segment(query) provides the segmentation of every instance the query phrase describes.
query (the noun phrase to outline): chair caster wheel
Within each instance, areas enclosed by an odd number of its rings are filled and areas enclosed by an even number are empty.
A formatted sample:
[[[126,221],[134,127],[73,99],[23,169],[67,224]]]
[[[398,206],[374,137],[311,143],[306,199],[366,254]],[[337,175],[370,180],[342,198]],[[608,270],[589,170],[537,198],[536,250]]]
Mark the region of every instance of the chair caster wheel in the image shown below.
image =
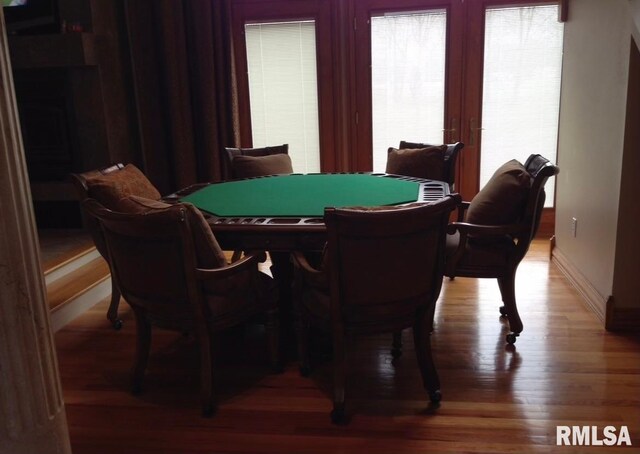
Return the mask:
[[[340,425],[344,425],[346,422],[346,418],[345,414],[344,407],[334,408],[330,414],[331,420],[333,424]]]
[[[508,315],[507,311],[505,307],[506,306],[501,306],[499,309],[501,316],[507,317]]]
[[[506,342],[510,345],[511,345],[515,344],[518,334],[512,333],[506,335]]]
[[[123,322],[120,318],[116,319],[111,322],[114,329],[117,331],[121,329],[123,325]]]
[[[437,404],[441,401],[442,397],[442,394],[440,390],[436,390],[429,393],[429,395],[430,401],[435,404]]]
[[[299,368],[299,372],[302,377],[307,377],[310,375],[311,371],[309,366],[300,366]]]

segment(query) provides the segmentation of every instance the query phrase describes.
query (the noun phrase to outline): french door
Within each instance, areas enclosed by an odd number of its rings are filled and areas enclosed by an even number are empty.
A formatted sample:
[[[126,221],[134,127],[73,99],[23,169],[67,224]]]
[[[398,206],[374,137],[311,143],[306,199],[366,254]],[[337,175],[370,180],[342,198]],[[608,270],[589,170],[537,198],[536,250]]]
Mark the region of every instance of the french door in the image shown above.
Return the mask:
[[[462,71],[462,5],[460,1],[368,0],[356,2],[355,11],[356,115],[356,156],[355,165],[358,170],[384,171],[388,146],[397,147],[400,140],[442,143],[457,141],[460,127]]]
[[[487,182],[497,167],[514,157],[523,163],[530,154],[538,153],[555,162],[557,155],[557,141],[562,60],[563,25],[559,20],[559,2],[513,4],[513,0],[468,1],[469,35],[483,37],[468,42],[465,55],[466,69],[463,106],[462,140],[465,144],[463,162],[462,194],[470,198]],[[546,207],[553,207],[555,178],[546,184]]]
[[[527,3],[516,0],[358,0],[355,4],[355,69],[356,105],[354,142],[357,155],[353,161],[357,170],[383,171],[388,147],[397,147],[400,140],[431,143],[463,142],[465,147],[460,156],[456,173],[456,189],[466,201],[471,199],[499,165],[514,157],[522,161],[531,153],[539,153],[555,161],[562,50],[562,25],[558,21],[558,2]]]
[[[240,140],[243,146],[261,146],[288,143],[296,172],[336,171],[384,171],[388,147],[397,147],[400,140],[440,144],[460,141],[466,145],[459,155],[455,190],[470,201],[499,165],[513,158],[523,161],[533,152],[555,161],[556,153],[563,26],[558,20],[559,1],[566,7],[566,0],[435,0],[233,0],[234,57],[237,79]],[[547,187],[547,206],[553,206],[552,181]]]
[[[232,17],[234,42],[234,57],[238,90],[238,118],[241,145],[245,147],[263,147],[288,143],[294,172],[307,173],[336,170],[336,148],[334,144],[333,83],[333,69],[331,17],[331,4],[327,1],[305,0],[234,0]]]

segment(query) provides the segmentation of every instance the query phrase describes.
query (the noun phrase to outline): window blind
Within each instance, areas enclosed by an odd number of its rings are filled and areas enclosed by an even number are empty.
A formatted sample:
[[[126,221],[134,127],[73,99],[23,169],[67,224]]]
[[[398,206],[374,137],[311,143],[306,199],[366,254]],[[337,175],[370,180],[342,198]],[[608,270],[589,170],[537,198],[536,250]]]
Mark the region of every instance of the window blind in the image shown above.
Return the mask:
[[[484,70],[483,91],[480,187],[484,186],[496,169],[506,161],[515,158],[523,163],[530,154],[539,153],[551,161],[556,162],[563,38],[563,24],[558,22],[558,5],[517,7],[488,9],[485,18]],[[545,188],[547,195],[545,206],[553,206],[553,199],[555,179],[550,179]]]
[[[445,78],[446,44],[446,12],[442,10],[388,15],[373,17],[371,21],[373,156],[373,171],[385,171],[388,146],[397,147],[400,140],[441,144],[443,139]]]
[[[314,21],[296,21],[292,22],[245,24],[253,147],[260,147],[288,143],[294,171],[299,173],[320,172],[318,105],[316,58],[316,37]]]

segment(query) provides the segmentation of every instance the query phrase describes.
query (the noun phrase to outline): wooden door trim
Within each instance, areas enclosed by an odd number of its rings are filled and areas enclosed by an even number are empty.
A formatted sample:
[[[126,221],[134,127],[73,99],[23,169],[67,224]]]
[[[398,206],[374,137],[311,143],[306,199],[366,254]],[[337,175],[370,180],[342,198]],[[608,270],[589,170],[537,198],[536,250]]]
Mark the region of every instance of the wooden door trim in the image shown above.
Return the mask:
[[[354,171],[372,171],[372,102],[370,17],[374,14],[394,11],[421,11],[440,9],[447,11],[447,27],[445,73],[445,110],[443,122],[446,130],[455,117],[459,123],[461,117],[460,104],[461,98],[460,89],[464,75],[460,64],[462,52],[462,29],[461,25],[464,21],[464,13],[465,3],[457,1],[429,0],[357,0],[354,13],[355,27],[355,47],[359,50],[354,57],[354,67],[357,81],[354,117],[357,111],[358,123],[355,128],[355,154],[352,163]],[[456,140],[452,135],[444,140]],[[398,144],[389,144],[390,147]]]
[[[480,128],[475,134],[474,144],[469,139],[472,132],[470,126],[471,120],[475,119],[478,129],[482,126],[483,71],[484,63],[485,12],[487,8],[505,6],[531,6],[559,4],[559,0],[541,0],[537,1],[525,0],[479,0],[471,2],[467,2],[468,6],[466,29],[468,39],[465,40],[464,69],[464,83],[462,103],[462,110],[461,141],[465,143],[465,147],[459,158],[459,173],[456,180],[457,188],[462,196],[463,200],[471,200],[479,190],[480,181],[480,168],[482,131]]]
[[[332,12],[330,0],[302,0],[293,2],[285,0],[273,0],[253,1],[239,0],[233,3],[232,15],[233,53],[235,62],[237,90],[237,100],[240,134],[240,146],[249,147],[253,145],[252,141],[247,54],[244,27],[246,23],[256,22],[308,20],[313,18],[316,29],[316,58],[318,98],[319,139],[321,171],[335,171],[339,160],[336,151],[334,137],[334,97],[333,68],[334,58],[333,53]]]

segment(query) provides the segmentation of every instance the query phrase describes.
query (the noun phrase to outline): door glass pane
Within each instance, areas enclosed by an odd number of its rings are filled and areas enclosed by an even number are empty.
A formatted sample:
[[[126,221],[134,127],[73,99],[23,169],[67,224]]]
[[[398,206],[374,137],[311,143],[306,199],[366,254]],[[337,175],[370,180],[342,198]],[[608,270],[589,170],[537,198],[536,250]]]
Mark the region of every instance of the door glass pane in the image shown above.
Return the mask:
[[[388,147],[397,147],[400,140],[441,144],[443,140],[446,42],[446,12],[443,10],[396,14],[371,17],[372,75],[373,171],[385,171]]]
[[[245,30],[247,53],[253,147],[260,147],[288,143],[294,171],[301,173],[320,172],[319,134],[316,58],[316,37],[314,20],[277,23],[246,24]]]
[[[510,159],[517,159],[523,163],[530,154],[539,153],[551,161],[556,162],[563,38],[563,24],[558,22],[558,5],[519,7],[489,9],[486,11],[484,61],[480,187],[484,186],[498,167]],[[545,206],[553,206],[554,179],[550,179],[545,188],[547,195]]]

